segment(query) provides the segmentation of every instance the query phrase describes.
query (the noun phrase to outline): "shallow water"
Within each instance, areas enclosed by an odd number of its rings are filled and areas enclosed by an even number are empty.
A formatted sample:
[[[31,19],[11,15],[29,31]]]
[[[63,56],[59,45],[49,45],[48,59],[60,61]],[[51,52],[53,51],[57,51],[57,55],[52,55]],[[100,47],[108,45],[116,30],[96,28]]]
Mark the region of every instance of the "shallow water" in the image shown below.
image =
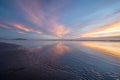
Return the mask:
[[[120,80],[120,42],[108,42],[88,41],[43,41],[25,40],[1,40],[0,43],[0,80]]]

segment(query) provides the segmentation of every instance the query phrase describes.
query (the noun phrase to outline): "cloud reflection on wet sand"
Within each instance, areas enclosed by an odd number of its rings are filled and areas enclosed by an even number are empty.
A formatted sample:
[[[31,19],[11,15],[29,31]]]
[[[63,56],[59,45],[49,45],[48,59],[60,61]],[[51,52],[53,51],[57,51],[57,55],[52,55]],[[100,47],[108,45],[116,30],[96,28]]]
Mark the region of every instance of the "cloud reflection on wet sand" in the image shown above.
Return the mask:
[[[114,56],[119,58],[120,56],[120,42],[94,42],[90,41],[92,42],[83,42],[81,43],[82,45],[93,49],[96,50],[103,52],[104,52],[108,55]]]

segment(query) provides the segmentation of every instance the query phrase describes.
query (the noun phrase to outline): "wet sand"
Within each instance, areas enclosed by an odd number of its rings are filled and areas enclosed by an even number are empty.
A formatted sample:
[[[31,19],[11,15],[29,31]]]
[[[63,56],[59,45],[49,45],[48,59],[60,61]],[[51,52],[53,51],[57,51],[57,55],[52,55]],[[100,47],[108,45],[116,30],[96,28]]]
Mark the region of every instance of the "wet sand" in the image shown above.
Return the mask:
[[[0,42],[0,80],[115,80],[120,79],[120,59],[116,58],[113,56],[109,56],[105,54],[102,53],[104,52],[95,51],[89,48],[87,49],[86,47],[80,46],[79,46],[77,41],[77,46],[72,44],[76,44],[76,43],[65,43],[65,44],[60,42],[47,45],[45,41],[44,44],[45,45],[41,45],[34,47],[26,47],[21,45],[10,43]],[[92,50],[91,51],[91,52],[88,51]]]

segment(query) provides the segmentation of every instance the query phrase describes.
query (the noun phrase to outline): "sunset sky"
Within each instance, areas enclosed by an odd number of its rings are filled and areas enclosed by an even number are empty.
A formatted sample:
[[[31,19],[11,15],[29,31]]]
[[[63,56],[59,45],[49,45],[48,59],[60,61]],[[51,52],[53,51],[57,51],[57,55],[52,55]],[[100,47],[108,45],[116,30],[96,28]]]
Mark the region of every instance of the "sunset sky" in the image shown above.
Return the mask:
[[[78,38],[105,37],[120,37],[120,0],[0,0],[0,38],[18,38],[37,39],[41,39],[39,38],[46,39],[54,39],[65,38],[69,39]]]

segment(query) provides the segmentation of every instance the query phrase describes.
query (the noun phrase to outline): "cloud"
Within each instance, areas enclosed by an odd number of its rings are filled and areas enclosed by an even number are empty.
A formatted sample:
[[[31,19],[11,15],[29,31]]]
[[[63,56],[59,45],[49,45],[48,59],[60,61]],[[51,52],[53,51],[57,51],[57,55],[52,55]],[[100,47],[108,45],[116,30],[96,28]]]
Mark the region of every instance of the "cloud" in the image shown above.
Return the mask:
[[[32,32],[40,34],[43,33],[39,30],[37,30],[24,26],[23,24],[11,23],[10,22],[11,26],[12,26],[17,29],[20,30],[24,31],[25,32]]]
[[[49,29],[49,32],[59,37],[61,37],[69,32],[69,30],[62,25],[58,25],[54,27],[52,28],[54,29]]]
[[[60,37],[64,36],[64,35],[69,33],[69,29],[63,24],[59,22],[58,21],[58,17],[53,14],[49,15],[44,11],[43,10],[41,7],[40,1],[36,0],[32,1],[32,0],[27,1],[29,0],[25,0],[23,1],[21,0],[16,3],[19,4],[19,6],[25,16],[29,22],[30,22],[36,26],[32,27],[30,28],[32,28],[36,27],[41,30],[42,30],[43,34],[46,34],[55,36]]]
[[[64,27],[64,25],[57,22],[56,18],[52,18],[49,22],[49,24],[52,24],[48,27],[50,28],[47,28],[48,32],[56,36],[61,37],[68,33],[69,33],[70,30],[68,28],[67,29],[65,25]]]
[[[7,23],[5,24],[0,24],[0,27],[8,30],[11,31],[17,32],[23,34],[29,32],[33,32],[38,34],[42,34],[43,33],[39,30],[34,29],[26,26],[22,24],[9,21],[8,21],[4,23]]]
[[[0,27],[5,29],[9,29],[11,28],[5,25],[0,23]]]
[[[81,35],[81,37],[105,37],[116,36],[120,36],[120,22],[118,22],[104,26],[100,27],[101,28],[94,29],[88,32]]]
[[[79,28],[74,28],[72,35],[74,35],[71,37],[75,38],[88,37],[104,37],[115,36],[119,36],[119,32],[116,30],[119,30],[119,26],[117,24],[116,28],[115,25],[112,29],[111,27],[114,23],[115,24],[119,23],[120,19],[120,9],[113,9],[112,11],[107,14],[101,14],[103,15],[97,14],[96,15],[91,17],[92,18],[85,20],[87,21],[83,21],[83,23],[81,22],[82,23],[76,26],[79,26]],[[80,28],[81,26],[81,30]]]

